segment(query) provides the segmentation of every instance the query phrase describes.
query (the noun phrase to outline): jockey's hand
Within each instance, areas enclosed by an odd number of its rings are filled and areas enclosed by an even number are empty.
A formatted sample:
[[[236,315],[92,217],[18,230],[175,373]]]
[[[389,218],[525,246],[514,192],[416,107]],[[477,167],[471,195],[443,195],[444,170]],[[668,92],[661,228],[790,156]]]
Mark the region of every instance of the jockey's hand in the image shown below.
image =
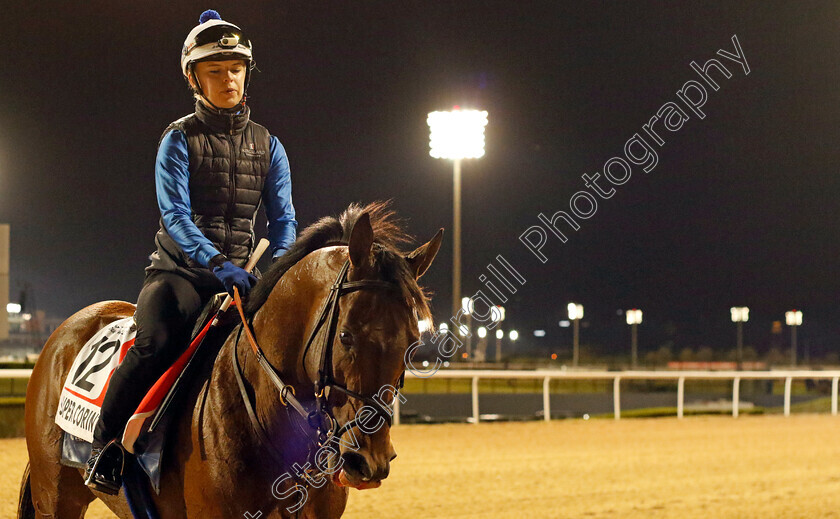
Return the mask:
[[[214,268],[213,272],[222,283],[229,294],[233,295],[233,290],[234,286],[238,288],[241,296],[245,299],[253,286],[257,283],[257,278],[243,269],[236,266],[230,261],[225,261],[222,265]]]

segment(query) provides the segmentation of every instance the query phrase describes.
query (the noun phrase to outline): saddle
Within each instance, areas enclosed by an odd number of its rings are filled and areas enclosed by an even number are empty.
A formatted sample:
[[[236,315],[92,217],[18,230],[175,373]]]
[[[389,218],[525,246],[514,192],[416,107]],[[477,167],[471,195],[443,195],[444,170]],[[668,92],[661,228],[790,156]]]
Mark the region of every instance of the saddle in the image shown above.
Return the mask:
[[[179,397],[200,365],[215,356],[222,341],[211,341],[215,347],[199,348],[209,335],[219,336],[228,332],[231,319],[221,320],[214,329],[212,325],[225,294],[215,296],[206,304],[194,326],[189,347],[149,390],[128,421],[120,443],[112,443],[106,448],[111,457],[126,457],[115,464],[129,476],[133,468],[140,468],[158,495],[160,491],[161,460],[167,437],[166,430],[177,413],[170,411],[178,407]],[[93,433],[110,378],[134,342],[136,327],[132,316],[111,323],[93,336],[80,351],[73,364],[63,387],[55,420],[64,433],[62,441],[61,465],[84,469],[91,452]],[[134,480],[143,474],[135,470]],[[130,490],[126,479],[126,492]]]

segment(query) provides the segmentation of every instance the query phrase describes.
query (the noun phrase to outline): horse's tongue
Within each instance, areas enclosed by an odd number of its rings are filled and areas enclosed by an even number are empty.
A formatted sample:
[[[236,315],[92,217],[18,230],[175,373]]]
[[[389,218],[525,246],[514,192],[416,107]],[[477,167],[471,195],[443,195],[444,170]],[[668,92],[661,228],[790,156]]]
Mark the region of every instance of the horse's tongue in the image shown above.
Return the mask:
[[[346,475],[344,470],[342,468],[332,480],[339,486],[344,487],[344,486],[354,488],[361,490],[376,488],[380,486],[382,482],[362,482],[357,485],[350,482]]]

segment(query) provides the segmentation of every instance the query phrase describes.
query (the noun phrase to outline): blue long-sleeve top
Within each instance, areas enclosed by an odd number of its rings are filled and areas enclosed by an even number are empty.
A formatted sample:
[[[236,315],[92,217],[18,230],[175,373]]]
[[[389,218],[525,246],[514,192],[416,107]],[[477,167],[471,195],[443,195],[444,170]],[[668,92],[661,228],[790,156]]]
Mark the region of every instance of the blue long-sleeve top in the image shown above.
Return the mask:
[[[182,131],[174,130],[164,136],[158,148],[155,170],[157,199],[164,225],[168,233],[186,254],[201,265],[207,266],[210,259],[220,253],[210,240],[202,234],[192,219],[189,185],[189,164],[186,138]],[[291,194],[290,168],[285,150],[277,138],[270,136],[270,168],[263,188],[262,197],[268,222],[268,237],[273,258],[282,255],[295,240],[297,224]]]

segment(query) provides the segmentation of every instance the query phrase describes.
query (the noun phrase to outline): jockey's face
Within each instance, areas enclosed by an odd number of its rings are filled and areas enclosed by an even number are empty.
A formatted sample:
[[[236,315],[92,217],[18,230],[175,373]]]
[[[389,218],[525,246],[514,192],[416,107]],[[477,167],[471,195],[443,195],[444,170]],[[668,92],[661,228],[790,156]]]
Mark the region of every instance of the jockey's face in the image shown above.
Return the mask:
[[[195,77],[189,78],[192,84],[197,78],[205,98],[214,105],[221,108],[232,108],[240,102],[244,93],[244,85],[246,74],[246,64],[244,60],[228,60],[224,61],[206,61],[195,64],[194,71]]]

